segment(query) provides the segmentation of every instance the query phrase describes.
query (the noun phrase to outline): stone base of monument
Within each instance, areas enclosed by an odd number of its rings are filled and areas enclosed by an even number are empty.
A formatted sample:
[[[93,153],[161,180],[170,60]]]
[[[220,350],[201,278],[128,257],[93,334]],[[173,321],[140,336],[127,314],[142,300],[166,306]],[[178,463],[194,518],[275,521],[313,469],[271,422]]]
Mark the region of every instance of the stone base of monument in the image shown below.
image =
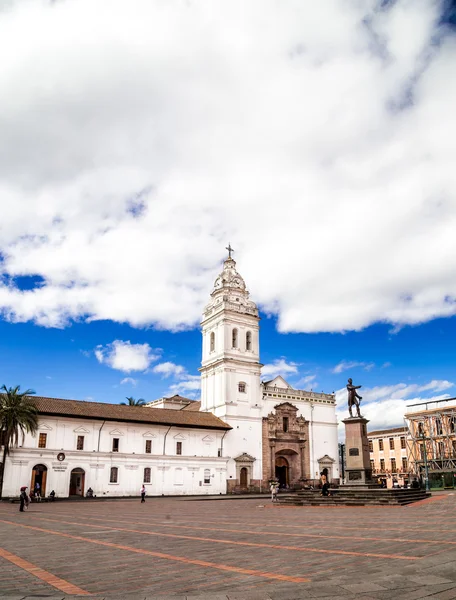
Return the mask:
[[[278,502],[273,506],[376,506],[402,506],[426,499],[430,497],[430,493],[420,489],[385,489],[380,487],[374,488],[365,488],[351,489],[347,487],[342,487],[334,489],[330,489],[330,496],[325,497],[321,495],[321,490],[304,490],[293,493],[279,493],[278,498]]]

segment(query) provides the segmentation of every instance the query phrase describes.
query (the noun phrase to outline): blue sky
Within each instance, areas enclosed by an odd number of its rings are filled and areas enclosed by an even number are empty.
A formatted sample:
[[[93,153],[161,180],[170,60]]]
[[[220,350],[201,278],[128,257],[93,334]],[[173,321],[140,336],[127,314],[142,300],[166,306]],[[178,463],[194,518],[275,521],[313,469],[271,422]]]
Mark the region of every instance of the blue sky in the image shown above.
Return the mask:
[[[198,371],[201,349],[198,322],[231,240],[238,267],[261,310],[261,355],[266,378],[280,372],[295,386],[338,392],[339,416],[343,416],[347,376],[363,385],[363,407],[373,427],[400,425],[407,403],[456,395],[453,346],[456,310],[456,77],[455,2],[436,0],[296,3],[265,0],[217,3],[149,0],[99,0],[96,13],[90,0],[24,2],[14,0],[0,10],[0,52],[6,66],[0,72],[0,382],[32,388],[44,395],[118,402],[131,395],[149,400],[177,392],[198,398]]]

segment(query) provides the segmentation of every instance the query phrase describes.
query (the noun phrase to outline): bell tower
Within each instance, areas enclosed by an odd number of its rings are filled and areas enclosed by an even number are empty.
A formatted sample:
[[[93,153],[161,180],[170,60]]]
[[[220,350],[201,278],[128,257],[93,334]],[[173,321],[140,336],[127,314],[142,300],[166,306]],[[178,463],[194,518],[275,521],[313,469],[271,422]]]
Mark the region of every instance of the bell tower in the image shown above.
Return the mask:
[[[205,308],[201,325],[203,340],[201,375],[201,410],[213,412],[218,417],[226,419],[230,416],[260,417],[260,370],[262,366],[259,362],[259,318],[257,306],[250,298],[244,280],[236,269],[236,263],[231,255],[233,250],[229,244],[228,249],[229,255],[223,265],[223,271],[216,279],[209,303]]]

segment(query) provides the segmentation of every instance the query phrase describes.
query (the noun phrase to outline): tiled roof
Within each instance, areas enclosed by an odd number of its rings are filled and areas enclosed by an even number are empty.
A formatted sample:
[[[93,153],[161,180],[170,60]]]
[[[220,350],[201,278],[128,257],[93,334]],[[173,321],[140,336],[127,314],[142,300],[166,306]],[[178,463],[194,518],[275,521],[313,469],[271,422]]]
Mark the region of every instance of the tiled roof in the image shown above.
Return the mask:
[[[77,418],[87,418],[101,420],[120,421],[179,426],[183,427],[213,429],[230,430],[230,426],[211,413],[199,412],[192,410],[177,410],[158,408],[143,407],[83,401],[41,397],[30,397],[36,406],[40,415],[63,416]]]
[[[188,405],[183,408],[182,410],[187,411],[200,411],[201,403],[201,401],[191,401]]]
[[[367,436],[380,435],[386,435],[396,433],[406,433],[408,428],[404,427],[396,427],[398,428],[394,428],[379,430],[368,432]]]

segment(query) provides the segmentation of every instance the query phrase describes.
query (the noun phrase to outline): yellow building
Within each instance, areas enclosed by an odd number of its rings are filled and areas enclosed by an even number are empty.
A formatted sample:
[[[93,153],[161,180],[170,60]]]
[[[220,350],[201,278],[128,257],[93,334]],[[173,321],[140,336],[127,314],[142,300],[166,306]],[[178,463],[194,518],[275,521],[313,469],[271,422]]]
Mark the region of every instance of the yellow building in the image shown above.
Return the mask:
[[[406,427],[395,428],[373,431],[368,433],[371,466],[373,479],[378,481],[388,488],[397,487],[403,487],[412,482],[411,477],[414,472],[414,467],[410,465],[407,450],[407,435],[408,431]]]

